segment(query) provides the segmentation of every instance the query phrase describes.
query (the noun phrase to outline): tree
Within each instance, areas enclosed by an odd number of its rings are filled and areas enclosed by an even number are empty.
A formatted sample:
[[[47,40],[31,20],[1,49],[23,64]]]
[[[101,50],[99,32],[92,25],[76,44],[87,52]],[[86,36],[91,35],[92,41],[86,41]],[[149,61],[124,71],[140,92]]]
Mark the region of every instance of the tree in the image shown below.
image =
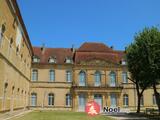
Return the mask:
[[[160,95],[157,90],[156,86],[159,85],[160,81],[160,40],[160,32],[158,28],[154,27],[150,28],[147,28],[143,29],[143,31],[139,33],[135,36],[133,44],[132,44],[128,47],[126,51],[127,53],[128,68],[131,73],[133,81],[135,81],[136,89],[140,89],[138,88],[139,86],[142,90],[140,93],[141,94],[143,90],[144,88],[144,90],[148,88],[149,87],[153,86],[155,96],[156,96],[157,105],[160,113]],[[138,91],[137,94],[138,96]],[[138,83],[138,86],[137,85]]]
[[[130,80],[135,84],[137,93],[137,113],[141,112],[140,111],[140,101],[143,94],[144,90],[151,86],[149,81],[146,81],[146,79],[148,80],[147,76],[145,76],[144,72],[147,66],[146,67],[145,65],[145,61],[144,63],[141,59],[144,54],[143,55],[143,51],[140,50],[140,46],[135,42],[129,46],[128,47],[126,51],[127,62],[128,64],[128,69],[131,74],[131,78],[128,79]],[[145,68],[143,67],[145,66]]]

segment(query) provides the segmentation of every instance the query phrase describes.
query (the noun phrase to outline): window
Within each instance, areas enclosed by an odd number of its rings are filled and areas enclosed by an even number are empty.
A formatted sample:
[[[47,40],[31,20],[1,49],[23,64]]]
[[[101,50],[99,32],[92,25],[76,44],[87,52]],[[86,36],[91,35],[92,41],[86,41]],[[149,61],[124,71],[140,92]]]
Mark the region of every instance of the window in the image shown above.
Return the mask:
[[[56,63],[56,57],[49,57],[49,58],[48,62],[51,63]]]
[[[127,61],[126,63],[126,60],[122,59],[121,62],[122,65],[126,65]]]
[[[53,93],[49,93],[48,96],[48,105],[53,106],[54,104],[54,94]]]
[[[144,104],[144,99],[142,94],[140,101],[140,105],[143,106]]]
[[[71,94],[66,94],[66,106],[71,106],[71,100],[72,102],[71,95]]]
[[[116,76],[115,72],[111,72],[110,75],[110,86],[115,87],[116,85]]]
[[[152,96],[153,101],[153,105],[157,104],[156,103],[156,98],[154,93]]]
[[[86,102],[86,98],[85,94],[79,94],[78,99],[78,107],[79,111],[85,111]]]
[[[127,107],[129,102],[128,100],[128,96],[129,95],[125,94],[123,96],[123,105]]]
[[[82,70],[79,74],[79,86],[85,86],[86,84],[86,73],[83,71]]]
[[[51,82],[55,81],[55,71],[53,70],[51,70],[49,71],[50,75],[50,80]]]
[[[124,83],[128,83],[128,77],[127,72],[123,72],[122,75],[122,82]]]
[[[0,27],[0,46],[2,42],[3,35],[6,29],[5,26],[5,24],[1,24],[3,25]]]
[[[37,81],[38,79],[38,70],[32,70],[32,81]]]
[[[66,80],[67,82],[71,82],[72,80],[72,76],[71,71],[66,71]]]
[[[17,46],[16,49],[16,55],[18,55],[19,51],[19,46]]]
[[[111,107],[116,107],[117,105],[117,100],[115,92],[114,94],[113,92],[110,96],[111,102]]]
[[[68,63],[72,63],[72,59],[70,57],[66,57],[66,58],[65,62]]]
[[[98,71],[96,71],[94,75],[95,81],[95,86],[100,86],[101,84],[101,73]]]
[[[31,106],[36,106],[37,104],[37,94],[36,93],[32,93],[31,96]]]
[[[39,63],[40,61],[40,60],[37,56],[33,56],[33,62],[35,63]]]

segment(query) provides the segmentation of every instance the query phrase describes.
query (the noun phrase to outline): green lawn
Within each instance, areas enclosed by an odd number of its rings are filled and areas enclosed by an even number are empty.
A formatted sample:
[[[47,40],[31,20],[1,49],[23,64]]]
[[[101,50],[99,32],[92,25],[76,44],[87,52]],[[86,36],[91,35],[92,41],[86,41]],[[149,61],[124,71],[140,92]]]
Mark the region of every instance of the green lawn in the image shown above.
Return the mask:
[[[106,116],[99,115],[94,117],[89,116],[85,113],[76,112],[62,111],[34,111],[32,112],[24,115],[24,116],[18,118],[12,119],[14,120],[111,120],[113,119],[109,118]]]

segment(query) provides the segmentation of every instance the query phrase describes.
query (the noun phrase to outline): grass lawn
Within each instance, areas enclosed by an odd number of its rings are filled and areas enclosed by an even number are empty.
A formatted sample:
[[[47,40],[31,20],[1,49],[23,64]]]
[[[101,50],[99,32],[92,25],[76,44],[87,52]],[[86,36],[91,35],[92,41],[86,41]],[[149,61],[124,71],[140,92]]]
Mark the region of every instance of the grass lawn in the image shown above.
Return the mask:
[[[26,114],[23,116],[13,119],[14,120],[114,120],[110,118],[109,118],[106,116],[99,115],[94,117],[89,116],[85,113],[78,112],[62,111],[33,111],[33,112]]]

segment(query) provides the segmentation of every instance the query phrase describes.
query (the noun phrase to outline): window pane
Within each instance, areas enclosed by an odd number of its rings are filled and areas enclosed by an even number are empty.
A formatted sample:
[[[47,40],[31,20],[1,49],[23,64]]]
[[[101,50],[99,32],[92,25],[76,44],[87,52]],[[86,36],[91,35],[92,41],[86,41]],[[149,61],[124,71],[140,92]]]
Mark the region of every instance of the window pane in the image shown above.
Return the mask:
[[[140,103],[141,106],[145,105],[144,104],[144,100],[143,96],[141,96]]]
[[[156,99],[154,93],[152,97],[153,101],[153,105],[157,104],[156,103]]]
[[[66,94],[66,106],[71,106],[71,95],[70,94]]]
[[[96,72],[95,75],[95,86],[100,86],[101,84],[101,76],[100,72]]]
[[[111,96],[111,107],[116,107],[117,105],[116,95],[115,94],[111,94],[110,98]]]
[[[128,75],[127,77],[127,72],[123,72],[122,75],[123,84],[124,83],[128,83],[128,78],[127,80]]]
[[[67,71],[66,74],[66,80],[67,82],[71,82],[72,80],[72,76],[71,78],[72,74],[71,76],[71,71]]]
[[[36,106],[37,100],[37,96],[34,92],[32,95],[31,93],[31,106]]]
[[[110,75],[110,86],[116,86],[116,74],[113,72],[111,72]]]
[[[79,77],[79,86],[85,86],[86,78],[86,76],[85,72],[80,72]]]
[[[124,106],[128,106],[128,95],[126,94],[124,95],[123,96],[123,104]]]
[[[37,81],[38,79],[38,71],[37,70],[33,70],[32,73],[32,81]]]
[[[54,105],[54,94],[49,94],[48,97],[48,105]]]
[[[55,79],[55,71],[54,70],[50,70],[50,81],[54,81]]]

